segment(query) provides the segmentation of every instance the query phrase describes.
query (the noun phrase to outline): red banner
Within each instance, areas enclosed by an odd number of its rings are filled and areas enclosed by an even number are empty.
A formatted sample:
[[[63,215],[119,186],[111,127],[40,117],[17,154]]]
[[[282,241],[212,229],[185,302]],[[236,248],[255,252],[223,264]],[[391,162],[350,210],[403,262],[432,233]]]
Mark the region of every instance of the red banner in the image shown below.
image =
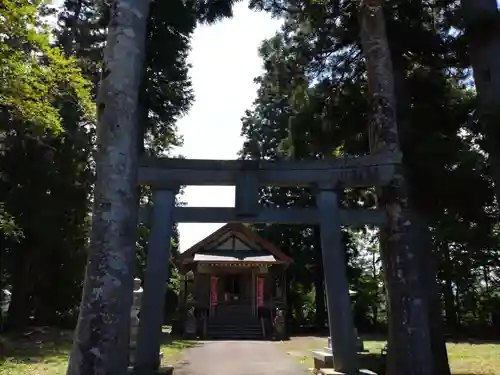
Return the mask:
[[[258,277],[257,280],[257,306],[262,306],[264,301],[264,278]]]
[[[218,301],[218,277],[211,277],[211,294],[210,301],[212,306],[215,305],[217,305]]]

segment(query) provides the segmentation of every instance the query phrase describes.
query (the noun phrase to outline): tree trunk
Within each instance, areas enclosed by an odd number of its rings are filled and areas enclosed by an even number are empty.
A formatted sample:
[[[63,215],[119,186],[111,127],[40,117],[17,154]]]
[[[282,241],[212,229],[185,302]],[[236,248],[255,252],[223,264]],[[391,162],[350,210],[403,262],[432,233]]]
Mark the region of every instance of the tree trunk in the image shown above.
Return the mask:
[[[461,327],[462,319],[462,302],[460,296],[462,292],[460,285],[457,282],[458,277],[457,277],[455,286],[456,288],[454,296],[455,306],[457,314],[457,327],[461,328],[465,327]],[[463,329],[459,329],[460,332]]]
[[[375,303],[372,303],[371,307],[372,313],[372,324],[374,328],[378,328],[378,315],[379,299],[379,295],[378,286],[375,292],[374,299]],[[375,281],[378,279],[379,275],[377,268],[377,259],[376,257],[377,255],[375,251],[373,251],[372,254],[371,264],[372,268],[372,277]]]
[[[137,128],[138,94],[143,64],[146,26],[150,0],[115,0],[110,7],[110,19],[102,79],[97,102],[98,125],[97,134],[96,174],[91,241],[82,299],[73,347],[68,368],[68,375],[92,375],[96,374],[117,375],[125,374],[128,366],[128,338],[130,309],[132,302],[133,276],[135,252],[135,235],[137,227],[137,181],[138,171]]]
[[[482,269],[483,271],[483,278],[485,285],[485,292],[488,296],[490,292],[490,280],[489,273],[490,271],[488,266],[487,265],[483,265]]]
[[[406,213],[408,199],[403,175],[399,169],[390,185],[382,187],[379,192],[379,205],[386,211],[387,223],[380,231],[381,255],[389,303],[389,353],[387,375],[429,375],[433,373],[433,369],[427,301],[422,285],[417,255],[414,246],[409,247],[409,233],[413,225]],[[381,0],[361,0],[359,8],[360,38],[367,67],[368,82],[372,110],[369,133],[370,149],[371,153],[389,152],[400,153],[399,145],[396,112],[396,105],[391,57],[386,35],[385,24]]]
[[[25,249],[18,248],[19,254],[16,254],[16,267],[14,271],[11,300],[7,316],[7,328],[16,331],[22,331],[29,325],[31,316],[33,309],[33,283],[30,276],[31,276],[33,267],[33,260],[36,250],[33,249],[29,243]]]
[[[79,21],[80,15],[82,8],[83,2],[82,0],[78,0],[75,5],[74,11],[72,16],[68,18],[64,27],[64,31],[62,39],[62,45],[65,57],[68,58],[73,54],[73,47],[77,30],[79,26]]]
[[[466,30],[469,46],[469,56],[472,67],[478,99],[478,109],[481,125],[486,137],[485,147],[487,152],[497,201],[500,201],[500,146],[500,90],[500,14],[496,0],[462,0],[461,2],[464,19],[466,23]]]
[[[439,246],[439,252],[443,258],[443,265],[442,265],[444,281],[444,287],[443,292],[445,308],[445,316],[448,327],[454,334],[459,331],[458,312],[455,298],[455,294],[453,290],[454,272],[453,264],[454,260],[451,259],[449,243],[444,241]]]
[[[450,370],[442,324],[443,318],[437,283],[437,270],[434,247],[426,215],[420,210],[415,191],[408,196],[408,208],[413,217],[412,236],[408,246],[413,247],[413,252],[417,255],[419,260],[418,267],[427,299],[428,306],[430,335],[433,359],[433,370],[435,375],[450,375]],[[412,144],[411,131],[407,114],[411,104],[406,82],[405,65],[396,49],[392,53],[395,88],[395,94],[398,99],[396,105],[397,109],[396,114],[399,129],[399,139],[404,150]],[[403,161],[403,172],[408,182],[410,174],[410,169]]]
[[[57,275],[57,271],[47,274],[45,270],[50,269],[50,265],[39,256],[37,262],[38,266],[34,271],[34,275],[30,275],[35,282],[33,296],[33,315],[35,324],[39,326],[51,326],[55,324],[57,315],[53,301],[54,299],[54,290],[57,290],[57,283],[54,283],[54,280]],[[47,260],[53,260],[50,254],[46,254]],[[55,261],[53,264],[57,264]]]
[[[437,265],[436,254],[433,248],[433,244],[432,237],[427,222],[423,216],[419,215],[418,211],[415,207],[412,211],[415,213],[413,236],[411,246],[417,247],[416,252],[418,253],[420,274],[424,290],[426,291],[428,307],[428,314],[430,333],[430,339],[432,351],[432,357],[433,373],[436,375],[451,375],[448,358],[445,337],[444,339],[442,310],[437,280]]]
[[[459,328],[457,318],[457,313],[455,303],[454,292],[453,294],[452,284],[451,280],[447,278],[445,281],[445,287],[443,292],[444,296],[445,308],[445,315],[447,327],[453,335],[457,332]]]
[[[324,331],[325,327],[326,315],[325,294],[324,285],[324,276],[322,256],[322,252],[319,226],[314,226],[313,231],[314,242],[315,252],[315,273],[314,277],[315,293],[315,321],[316,329],[320,332]]]

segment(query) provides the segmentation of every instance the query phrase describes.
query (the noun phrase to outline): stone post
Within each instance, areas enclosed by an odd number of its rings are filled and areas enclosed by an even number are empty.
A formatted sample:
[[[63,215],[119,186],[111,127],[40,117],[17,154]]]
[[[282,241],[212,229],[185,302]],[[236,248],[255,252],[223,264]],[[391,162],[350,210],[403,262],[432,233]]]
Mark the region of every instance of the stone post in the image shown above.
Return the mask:
[[[350,375],[358,374],[358,369],[355,336],[348,282],[346,273],[344,249],[342,245],[342,237],[337,194],[331,187],[320,186],[317,196],[317,202],[319,217],[324,274],[329,326],[333,356],[334,370]]]
[[[145,277],[144,291],[141,306],[141,317],[139,324],[137,343],[136,359],[134,369],[141,371],[155,371],[160,365],[160,350],[164,312],[165,296],[169,275],[172,226],[173,222],[172,217],[178,187],[169,189],[161,189],[153,191],[153,209],[152,222],[148,245],[148,254]]]
[[[135,355],[137,340],[137,336],[139,324],[138,312],[139,314],[143,290],[141,285],[142,281],[138,278],[135,278],[134,281],[133,300],[133,304],[131,310],[130,319],[130,345],[129,362],[132,366],[135,362]]]

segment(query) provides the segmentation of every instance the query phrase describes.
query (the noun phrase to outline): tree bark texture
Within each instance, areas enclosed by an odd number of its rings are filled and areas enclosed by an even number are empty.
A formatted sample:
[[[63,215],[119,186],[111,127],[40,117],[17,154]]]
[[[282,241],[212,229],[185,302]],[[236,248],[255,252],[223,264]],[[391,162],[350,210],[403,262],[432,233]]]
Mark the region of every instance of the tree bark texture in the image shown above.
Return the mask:
[[[488,154],[488,159],[491,169],[490,173],[494,183],[494,191],[498,202],[500,202],[500,75],[500,13],[496,0],[462,0],[461,2],[469,48],[469,56],[472,67],[478,99],[478,108],[481,126],[486,136],[485,148]]]
[[[433,369],[427,301],[422,285],[418,259],[414,246],[409,246],[410,234],[413,224],[407,212],[408,198],[403,171],[399,168],[390,184],[379,189],[379,204],[386,212],[387,224],[380,229],[381,254],[389,305],[389,352],[387,375],[429,375],[433,373]],[[384,16],[382,6],[383,0],[362,0],[359,5],[358,13],[360,28],[360,37],[367,68],[368,83],[372,110],[369,128],[369,140],[371,153],[392,151],[396,153],[400,153],[397,124],[396,107],[392,61],[386,33]]]
[[[110,7],[110,20],[104,58],[104,65],[97,103],[98,124],[97,133],[96,173],[91,240],[82,299],[67,375],[125,375],[128,364],[128,339],[130,310],[132,302],[133,276],[135,252],[135,236],[137,225],[137,179],[138,169],[137,128],[138,94],[144,59],[145,34],[150,0],[115,0]]]

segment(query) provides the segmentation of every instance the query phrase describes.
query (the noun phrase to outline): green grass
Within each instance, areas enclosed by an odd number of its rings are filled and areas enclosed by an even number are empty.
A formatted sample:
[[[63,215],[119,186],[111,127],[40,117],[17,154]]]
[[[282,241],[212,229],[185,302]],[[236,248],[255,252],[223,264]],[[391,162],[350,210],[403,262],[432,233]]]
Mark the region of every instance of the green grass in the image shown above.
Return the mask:
[[[28,337],[19,338],[7,337],[3,339],[5,349],[4,357],[0,362],[0,375],[66,375],[67,363],[71,347],[72,337],[72,332],[53,330],[48,330],[44,332],[35,333]],[[195,341],[180,340],[171,338],[165,331],[165,336],[161,348],[163,355],[162,364],[174,364],[181,359],[183,351],[196,345]]]
[[[448,343],[447,348],[451,370],[453,375],[500,375],[500,343]],[[327,343],[327,338],[311,337],[293,337],[290,341],[278,342],[277,345],[300,362],[307,368],[313,368],[313,363],[312,358],[310,354],[311,350],[323,348]],[[376,340],[372,338],[368,338],[364,340],[365,348],[371,352],[379,354],[385,343],[385,340]]]

